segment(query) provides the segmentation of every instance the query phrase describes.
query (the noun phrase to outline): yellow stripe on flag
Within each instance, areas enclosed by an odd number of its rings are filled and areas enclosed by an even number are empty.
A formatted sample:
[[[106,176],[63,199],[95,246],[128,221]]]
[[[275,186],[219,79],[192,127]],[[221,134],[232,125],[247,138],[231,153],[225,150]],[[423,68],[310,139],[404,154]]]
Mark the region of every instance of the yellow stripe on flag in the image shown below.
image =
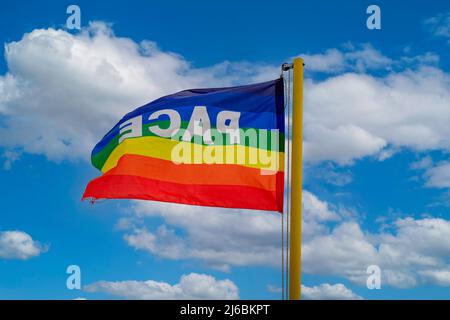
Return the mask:
[[[115,167],[118,161],[123,155],[128,154],[138,155],[177,162],[184,160],[184,163],[207,164],[219,163],[222,164],[237,164],[253,168],[270,171],[284,171],[284,152],[270,151],[253,147],[238,145],[226,145],[210,146],[152,136],[143,136],[145,137],[130,138],[125,140],[116,147],[110,155],[102,168],[102,172],[104,173]]]

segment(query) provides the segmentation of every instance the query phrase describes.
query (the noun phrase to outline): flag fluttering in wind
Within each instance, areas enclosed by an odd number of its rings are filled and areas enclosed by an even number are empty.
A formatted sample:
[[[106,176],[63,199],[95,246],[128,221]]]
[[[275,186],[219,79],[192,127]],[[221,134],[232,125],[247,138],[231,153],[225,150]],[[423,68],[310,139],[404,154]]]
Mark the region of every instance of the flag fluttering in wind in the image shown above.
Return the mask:
[[[151,200],[205,206],[267,210],[283,212],[284,172],[284,90],[282,78],[271,81],[252,85],[224,88],[186,90],[160,98],[125,115],[103,138],[92,151],[92,164],[104,174],[93,180],[87,185],[83,198],[92,200],[110,198]]]

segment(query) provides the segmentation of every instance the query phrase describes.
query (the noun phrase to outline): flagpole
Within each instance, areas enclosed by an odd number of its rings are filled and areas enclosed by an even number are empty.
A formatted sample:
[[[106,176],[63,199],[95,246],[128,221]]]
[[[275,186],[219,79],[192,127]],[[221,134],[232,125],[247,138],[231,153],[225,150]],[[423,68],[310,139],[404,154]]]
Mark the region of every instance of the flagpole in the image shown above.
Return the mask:
[[[302,149],[303,109],[303,58],[295,58],[293,62],[293,97],[292,120],[292,156],[291,187],[290,240],[290,256],[289,271],[290,275],[289,284],[289,300],[299,300],[301,293],[301,244],[302,222]]]

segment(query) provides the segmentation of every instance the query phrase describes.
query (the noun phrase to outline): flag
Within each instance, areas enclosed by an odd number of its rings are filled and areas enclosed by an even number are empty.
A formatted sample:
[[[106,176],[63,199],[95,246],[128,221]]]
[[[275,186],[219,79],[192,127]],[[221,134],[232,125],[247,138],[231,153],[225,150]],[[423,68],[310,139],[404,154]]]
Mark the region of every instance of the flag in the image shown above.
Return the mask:
[[[91,157],[92,164],[102,172],[101,176],[88,183],[82,199],[142,199],[204,206],[267,210],[283,212],[284,172],[284,94],[283,79],[276,80],[251,85],[222,88],[186,90],[157,99],[125,115],[94,147]]]

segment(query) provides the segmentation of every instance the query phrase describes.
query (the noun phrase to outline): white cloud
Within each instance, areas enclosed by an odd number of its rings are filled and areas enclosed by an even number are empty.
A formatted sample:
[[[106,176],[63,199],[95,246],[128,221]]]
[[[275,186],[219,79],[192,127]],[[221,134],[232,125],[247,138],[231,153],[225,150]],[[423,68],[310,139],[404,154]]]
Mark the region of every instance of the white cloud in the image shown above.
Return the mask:
[[[44,246],[43,246],[38,242],[32,239],[30,235],[22,231],[2,231],[0,234],[0,259],[16,259],[25,260],[39,255],[48,249]]]
[[[425,270],[419,273],[422,275],[422,276],[426,278],[429,282],[437,284],[441,286],[450,286],[450,268],[445,268],[447,269],[429,270]]]
[[[450,188],[450,162],[441,162],[432,167],[428,168],[425,172],[425,177],[427,180],[425,185],[429,187],[442,188]]]
[[[344,276],[354,282],[363,283],[363,279],[367,278],[366,271],[366,267],[377,262],[377,249],[369,242],[357,223],[353,222],[344,222],[338,226],[329,233],[325,233],[318,235],[307,242],[303,242],[302,249],[303,272],[317,274],[331,274]]]
[[[450,267],[448,260],[450,256],[450,245],[445,239],[450,239],[450,221],[436,218],[416,220],[412,218],[397,219],[393,226],[395,233],[373,233],[363,232],[358,224],[354,222],[345,222],[338,226],[329,233],[320,235],[303,244],[303,270],[308,273],[336,275],[342,276],[356,283],[364,285],[367,278],[366,269],[372,263],[381,267],[383,283],[392,286],[406,288],[415,286],[428,281],[420,275]]]
[[[350,172],[337,172],[330,170],[325,172],[325,181],[333,185],[341,187],[350,183],[354,180]]]
[[[279,71],[271,66],[224,62],[208,68],[200,69],[193,68],[184,58],[174,53],[161,51],[154,42],[144,41],[136,44],[132,39],[116,37],[105,23],[95,22],[78,34],[73,35],[63,30],[47,29],[37,29],[24,35],[20,41],[8,43],[5,48],[5,55],[8,67],[8,73],[0,78],[0,114],[4,124],[0,129],[0,146],[10,148],[19,147],[30,153],[42,154],[51,160],[74,159],[87,159],[93,146],[123,115],[137,107],[166,94],[193,87],[225,86],[243,81],[258,81],[273,78]]]
[[[435,36],[439,37],[450,38],[450,12],[445,12],[447,13],[442,13],[435,16],[427,19],[424,21],[426,26],[428,27],[431,33]]]
[[[279,262],[281,241],[280,237],[281,223],[281,216],[277,213],[247,210],[239,210],[215,208],[203,208],[173,204],[141,201],[137,201],[134,209],[138,219],[145,217],[160,217],[164,218],[164,224],[160,226],[154,231],[150,231],[139,223],[129,232],[124,237],[127,243],[134,248],[147,251],[154,255],[169,259],[193,259],[205,262],[210,266],[223,271],[229,271],[231,266],[263,265],[279,266]],[[303,218],[305,226],[303,236],[306,239],[327,228],[319,222],[338,221],[339,216],[329,208],[327,204],[322,202],[306,190],[303,195]],[[183,230],[183,235],[177,234],[176,229]]]
[[[155,255],[170,259],[193,259],[203,261],[217,269],[228,271],[230,266],[257,265],[277,265],[277,260],[273,258],[280,256],[279,250],[280,238],[279,234],[280,228],[280,215],[275,213],[220,209],[191,207],[172,204],[160,204],[140,202],[136,205],[136,210],[139,215],[163,217],[165,224],[160,226],[154,231],[150,231],[145,228],[135,228],[132,232],[125,235],[125,239],[129,245],[137,249],[145,250]],[[174,229],[183,229],[184,236],[177,234]]]
[[[280,287],[270,284],[268,285],[267,286],[267,291],[271,293],[281,293],[282,291],[282,287],[281,289]]]
[[[432,158],[428,155],[421,159],[410,164],[410,168],[413,170],[422,170],[422,177],[425,181],[425,187],[432,188],[439,188],[450,189],[450,161],[441,161],[434,163]],[[449,195],[442,194],[444,195],[440,196],[444,198],[443,202],[446,203],[445,197]]]
[[[410,168],[413,170],[417,170],[426,169],[432,166],[433,162],[432,158],[430,156],[426,156],[421,159],[410,164]]]
[[[302,271],[309,274],[341,276],[359,285],[365,285],[367,278],[366,270],[369,265],[378,265],[382,269],[382,284],[404,288],[420,285],[432,281],[431,275],[425,278],[425,274],[450,267],[450,244],[442,239],[450,239],[450,221],[436,218],[418,219],[408,218],[398,219],[393,223],[387,224],[378,232],[365,232],[355,220],[354,215],[345,215],[345,209],[334,210],[330,205],[305,190],[303,197],[303,218]],[[280,217],[276,214],[254,211],[216,209],[200,210],[196,207],[140,202],[135,205],[136,224],[125,234],[125,239],[129,245],[137,249],[146,251],[156,256],[173,260],[188,259],[203,262],[211,267],[227,272],[234,266],[247,266],[260,265],[280,267]],[[165,222],[154,230],[148,230],[145,226],[145,221],[150,217],[161,217]]]
[[[399,148],[389,147],[387,148],[385,148],[379,152],[378,156],[378,160],[380,161],[384,161],[390,158],[398,151],[399,151]]]
[[[344,54],[340,51],[336,49],[328,49],[325,53],[321,54],[307,54],[301,55],[308,64],[307,69],[312,71],[325,72],[336,72],[341,71],[344,69],[346,61],[345,62]]]
[[[344,50],[339,50],[334,48],[326,50],[324,54],[303,54],[301,55],[306,63],[306,70],[308,71],[330,73],[336,73],[346,71],[354,71],[363,72],[367,70],[389,68],[394,62],[389,58],[383,55],[369,44],[363,44],[360,48],[356,48],[352,45],[348,45]]]
[[[303,219],[307,221],[334,221],[339,220],[338,214],[330,210],[328,203],[322,201],[318,199],[315,195],[308,191],[304,190],[303,192],[302,199],[304,216]]]
[[[101,281],[85,286],[84,290],[88,292],[102,292],[125,299],[159,300],[164,299],[221,299],[239,299],[239,291],[236,285],[232,281],[227,279],[223,280],[218,280],[211,276],[203,274],[191,273],[182,276],[178,284],[172,285],[165,282],[160,282],[151,280],[145,281],[117,281],[115,282]]]
[[[370,155],[377,155],[387,146],[396,148],[404,147],[419,151],[437,149],[450,150],[450,128],[448,124],[450,120],[450,76],[437,68],[426,66],[422,66],[416,69],[390,73],[384,77],[378,78],[364,74],[348,73],[328,78],[322,81],[305,81],[305,138],[304,143],[305,159],[311,161],[333,160],[341,164],[350,164],[354,160]]]
[[[2,158],[4,158],[3,168],[6,170],[10,170],[12,166],[12,164],[20,158],[21,154],[22,153],[17,151],[11,150],[5,150],[2,155]]]
[[[302,294],[303,298],[307,299],[316,300],[362,300],[362,297],[354,293],[350,289],[346,288],[343,284],[338,283],[333,285],[326,283],[318,286],[309,287],[302,285]]]
[[[301,285],[301,293],[302,299],[313,300],[362,300],[362,297],[354,293],[344,285],[340,283],[331,285],[331,284],[326,283],[315,286],[310,287],[305,285]],[[282,288],[272,285],[267,285],[267,291],[273,293],[282,293]]]
[[[362,128],[351,124],[343,126],[339,126],[334,129],[327,128],[317,123],[311,125],[305,126],[308,136],[303,146],[305,153],[305,159],[311,161],[334,160],[340,164],[351,164],[354,158],[360,158],[370,154],[374,154],[382,150],[386,145],[386,141],[373,135]]]

